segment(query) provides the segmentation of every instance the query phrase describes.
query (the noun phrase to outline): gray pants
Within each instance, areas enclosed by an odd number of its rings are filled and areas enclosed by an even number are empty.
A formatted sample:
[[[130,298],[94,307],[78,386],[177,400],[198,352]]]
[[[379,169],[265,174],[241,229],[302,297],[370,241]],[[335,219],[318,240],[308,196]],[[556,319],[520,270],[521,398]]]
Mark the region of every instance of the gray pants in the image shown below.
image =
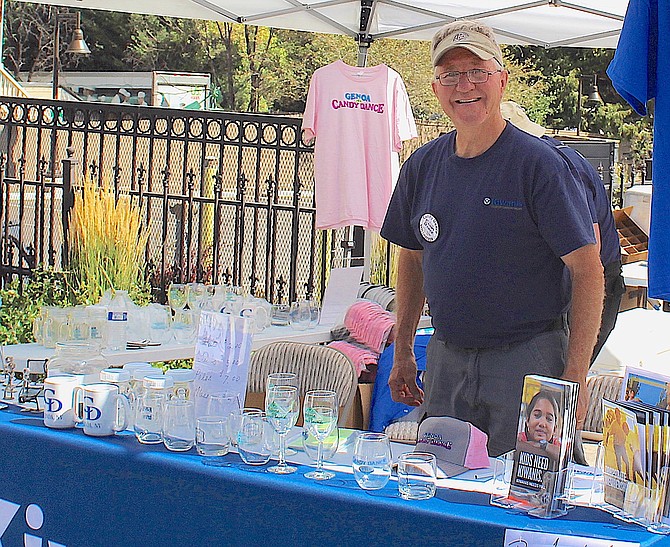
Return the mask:
[[[488,447],[490,456],[497,456],[514,448],[520,414],[523,379],[527,374],[538,374],[551,377],[558,377],[562,374],[567,353],[567,328],[540,333],[529,341],[502,347],[482,349],[462,348],[432,337],[427,348],[427,361],[424,385],[425,397],[423,406],[424,416],[451,416],[471,423],[489,435]]]

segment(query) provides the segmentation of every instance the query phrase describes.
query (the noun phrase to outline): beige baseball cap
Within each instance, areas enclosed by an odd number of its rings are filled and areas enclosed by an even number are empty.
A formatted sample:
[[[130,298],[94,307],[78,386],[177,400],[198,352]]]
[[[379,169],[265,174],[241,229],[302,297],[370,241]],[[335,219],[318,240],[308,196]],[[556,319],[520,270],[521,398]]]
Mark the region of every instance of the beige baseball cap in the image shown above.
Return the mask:
[[[447,51],[459,47],[467,49],[483,60],[495,59],[499,65],[503,67],[503,56],[500,48],[495,39],[492,29],[485,25],[475,21],[460,20],[446,24],[434,34],[432,41],[431,55],[433,67],[438,66],[442,57]]]
[[[504,119],[509,121],[518,128],[528,133],[537,137],[541,137],[545,134],[546,130],[543,126],[531,121],[524,109],[518,104],[512,101],[503,101],[500,106],[501,113]]]

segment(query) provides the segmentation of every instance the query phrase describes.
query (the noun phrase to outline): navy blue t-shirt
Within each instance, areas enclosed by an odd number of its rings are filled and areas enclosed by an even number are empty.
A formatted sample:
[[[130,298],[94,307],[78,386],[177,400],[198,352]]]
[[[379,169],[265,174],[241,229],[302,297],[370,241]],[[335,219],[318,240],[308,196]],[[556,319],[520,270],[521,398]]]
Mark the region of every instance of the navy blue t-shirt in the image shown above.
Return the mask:
[[[598,222],[601,239],[600,255],[602,264],[606,266],[620,260],[621,254],[620,241],[618,235],[610,201],[600,175],[587,159],[577,151],[558,140],[544,135],[542,139],[555,146],[574,167],[578,178],[584,185],[587,194],[587,198],[592,204],[595,211],[594,222]]]
[[[437,338],[465,347],[487,348],[523,341],[547,329],[568,308],[569,298],[561,289],[564,266],[561,257],[585,245],[595,243],[593,224],[582,185],[574,179],[566,162],[554,148],[509,124],[493,146],[475,158],[460,158],[455,153],[455,132],[451,132],[421,147],[404,164],[381,231],[384,238],[405,248],[423,251],[424,290],[428,300]]]

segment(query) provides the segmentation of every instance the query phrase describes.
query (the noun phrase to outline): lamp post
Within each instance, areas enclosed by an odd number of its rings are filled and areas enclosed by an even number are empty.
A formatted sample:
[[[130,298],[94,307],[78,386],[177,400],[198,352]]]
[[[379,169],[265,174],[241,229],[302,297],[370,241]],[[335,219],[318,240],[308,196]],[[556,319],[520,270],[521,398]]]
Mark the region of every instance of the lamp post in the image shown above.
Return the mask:
[[[74,21],[76,24],[72,39],[65,53],[84,54],[90,54],[91,52],[84,39],[80,24],[80,12],[75,13],[56,14],[55,19],[53,39],[53,45],[54,49],[53,58],[52,96],[54,100],[58,100],[59,96],[59,82],[60,60],[59,41],[60,43],[60,23],[64,21]]]
[[[605,103],[604,102],[599,94],[598,85],[598,78],[597,74],[583,76],[583,75],[578,76],[578,90],[577,113],[578,117],[577,132],[578,137],[580,134],[582,118],[582,109],[581,109],[583,90],[583,82],[584,78],[593,79],[589,90],[589,94],[586,102],[587,106],[597,106]]]

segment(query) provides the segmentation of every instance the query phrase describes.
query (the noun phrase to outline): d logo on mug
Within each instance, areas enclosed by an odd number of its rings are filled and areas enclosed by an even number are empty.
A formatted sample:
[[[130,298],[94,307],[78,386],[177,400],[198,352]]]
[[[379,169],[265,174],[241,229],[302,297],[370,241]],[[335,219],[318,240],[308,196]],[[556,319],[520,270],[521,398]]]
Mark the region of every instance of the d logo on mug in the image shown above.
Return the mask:
[[[54,397],[56,392],[52,389],[44,389],[44,399],[47,411],[52,413],[60,411],[63,407],[63,403]]]
[[[90,404],[85,405],[86,420],[90,421],[94,421],[99,419],[101,415],[100,409]],[[92,404],[95,400],[91,397],[85,397],[85,401]]]
[[[44,400],[45,404],[44,417],[44,423],[47,427],[59,429],[71,428],[75,425],[73,409],[73,394],[74,388],[80,383],[80,378],[72,375],[59,375],[47,377],[44,381]]]

